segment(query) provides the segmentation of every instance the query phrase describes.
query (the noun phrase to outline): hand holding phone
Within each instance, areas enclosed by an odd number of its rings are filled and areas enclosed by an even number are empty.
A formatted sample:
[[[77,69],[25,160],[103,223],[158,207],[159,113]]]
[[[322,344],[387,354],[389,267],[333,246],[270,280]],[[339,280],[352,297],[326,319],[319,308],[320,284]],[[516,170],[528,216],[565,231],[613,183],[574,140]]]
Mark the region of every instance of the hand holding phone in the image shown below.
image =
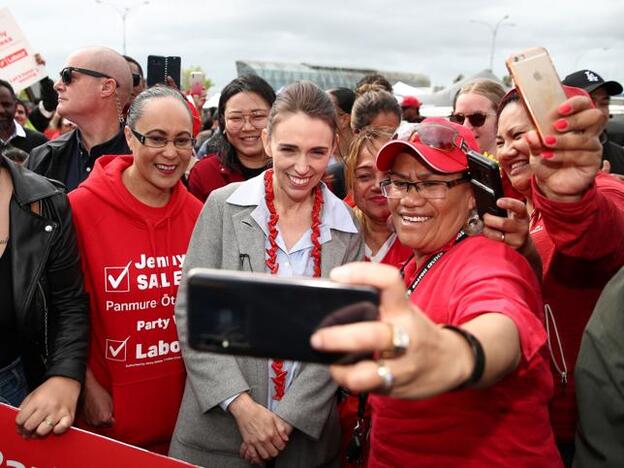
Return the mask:
[[[147,86],[151,87],[159,83],[163,84],[167,84],[167,77],[171,77],[178,89],[180,89],[181,83],[181,58],[178,56],[169,56],[169,57],[149,55],[148,57],[147,78]]]
[[[566,96],[557,73],[546,49],[539,47],[530,49],[511,55],[506,61],[506,65],[511,75],[519,93],[527,109],[540,138],[543,144],[547,135],[552,135],[556,133],[552,123],[557,119],[556,110],[566,100]]]
[[[194,269],[189,273],[188,286],[188,313],[189,343],[192,348],[218,353],[293,360],[328,364],[353,362],[370,357],[370,353],[356,355],[352,354],[321,352],[310,347],[310,337],[319,328],[352,322],[376,320],[378,312],[379,296],[375,287],[343,285],[327,280],[303,278],[283,278],[266,274],[204,269]]]
[[[507,212],[497,206],[497,199],[504,197],[502,182],[498,163],[474,151],[470,151],[467,155],[470,177],[479,217],[482,219],[486,213],[501,217],[507,217]]]

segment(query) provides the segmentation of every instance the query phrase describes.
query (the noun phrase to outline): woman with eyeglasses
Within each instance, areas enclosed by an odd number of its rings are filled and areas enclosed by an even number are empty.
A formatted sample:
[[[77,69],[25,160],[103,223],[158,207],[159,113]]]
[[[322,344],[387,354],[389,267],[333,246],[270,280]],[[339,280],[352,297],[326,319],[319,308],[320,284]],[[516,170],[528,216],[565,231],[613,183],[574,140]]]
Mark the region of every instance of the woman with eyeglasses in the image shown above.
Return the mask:
[[[438,118],[430,118],[383,146],[377,156],[377,168],[388,174],[382,185],[400,242],[412,249],[413,256],[401,272],[392,266],[369,263],[350,264],[333,270],[330,277],[339,282],[377,286],[381,291],[381,321],[325,328],[312,335],[311,344],[322,351],[376,351],[379,360],[366,360],[350,366],[332,366],[332,374],[338,383],[356,391],[371,391],[379,394],[371,397],[373,413],[369,467],[392,466],[515,466],[556,467],[561,465],[548,417],[548,403],[552,394],[552,379],[548,366],[546,335],[540,317],[542,306],[539,283],[527,261],[510,247],[480,235],[467,236],[463,228],[475,203],[467,171],[467,151],[479,149],[470,129]]]
[[[496,112],[500,101],[505,94],[504,88],[496,81],[484,79],[478,79],[463,86],[456,95],[453,105],[453,112],[450,117],[451,121],[467,127],[472,131],[479,146],[479,152],[494,156],[496,151]]]
[[[501,168],[526,202],[526,211],[523,220],[528,226],[525,237],[512,240],[510,234],[512,221],[487,215],[486,222],[492,238],[496,236],[511,245],[520,245],[532,240],[543,263],[543,281],[544,312],[550,343],[555,392],[551,408],[551,419],[559,448],[567,467],[572,465],[577,416],[574,370],[583,332],[601,292],[605,285],[624,263],[624,246],[621,239],[624,228],[624,184],[605,173],[600,173],[602,150],[599,139],[604,117],[593,105],[588,95],[582,90],[565,87],[570,99],[556,110],[558,117],[545,147],[540,143],[527,111],[516,90],[510,91],[500,103],[498,123],[497,155]],[[499,206],[508,201],[500,199]]]
[[[411,254],[411,250],[400,243],[398,238],[388,222],[390,215],[387,199],[382,192],[381,182],[386,179],[386,175],[376,167],[376,156],[380,148],[392,138],[392,134],[386,130],[372,127],[366,127],[355,136],[345,163],[347,187],[352,196],[354,205],[354,212],[359,219],[365,246],[365,259],[377,263],[383,263],[401,267]]]
[[[252,179],[216,190],[209,198],[195,228],[184,265],[184,272],[176,304],[176,321],[188,374],[186,388],[169,455],[203,466],[239,467],[266,463],[276,467],[338,466],[340,435],[335,395],[336,390],[326,366],[307,363],[200,353],[190,349],[187,342],[186,291],[186,276],[191,268],[200,267],[261,272],[287,277],[296,276],[320,277],[328,275],[330,269],[343,263],[362,258],[362,243],[352,212],[320,182],[336,144],[336,113],[328,95],[310,82],[297,82],[283,89],[273,105],[262,138],[266,153],[273,158],[273,168]]]
[[[183,262],[193,227],[201,209],[201,203],[189,193],[180,181],[193,152],[192,119],[187,103],[177,90],[158,85],[139,94],[128,111],[124,135],[133,154],[125,156],[104,156],[98,159],[90,177],[70,194],[86,286],[90,295],[91,329],[90,351],[82,403],[80,424],[83,428],[160,453],[167,453],[184,387],[185,372],[173,317],[173,310]]]
[[[189,191],[204,203],[212,191],[233,182],[238,182],[250,179],[262,173],[270,164],[270,158],[266,155],[261,139],[261,133],[267,124],[269,111],[275,99],[275,92],[268,83],[259,76],[250,74],[241,76],[233,80],[222,90],[218,106],[218,120],[219,126],[215,136],[218,152],[207,156],[194,165],[189,176]]]

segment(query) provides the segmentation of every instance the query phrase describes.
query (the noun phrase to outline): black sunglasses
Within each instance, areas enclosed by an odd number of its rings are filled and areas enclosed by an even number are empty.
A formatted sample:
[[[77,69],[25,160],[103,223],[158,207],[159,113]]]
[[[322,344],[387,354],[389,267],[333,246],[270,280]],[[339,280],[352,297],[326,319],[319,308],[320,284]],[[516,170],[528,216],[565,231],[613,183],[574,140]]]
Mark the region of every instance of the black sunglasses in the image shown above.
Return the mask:
[[[139,85],[141,81],[142,78],[140,74],[138,74],[132,73],[133,85],[133,87],[135,87]]]
[[[96,71],[88,69],[76,67],[64,67],[60,72],[60,78],[64,85],[69,85],[72,81],[72,76],[73,72],[76,72],[98,78],[114,79],[114,78],[106,74]],[[117,88],[119,86],[116,81]]]
[[[461,113],[454,113],[450,115],[449,120],[452,122],[462,125],[464,124],[465,119],[468,119],[472,127],[477,128],[483,126],[489,114],[480,112],[476,112],[471,114],[466,115]]]

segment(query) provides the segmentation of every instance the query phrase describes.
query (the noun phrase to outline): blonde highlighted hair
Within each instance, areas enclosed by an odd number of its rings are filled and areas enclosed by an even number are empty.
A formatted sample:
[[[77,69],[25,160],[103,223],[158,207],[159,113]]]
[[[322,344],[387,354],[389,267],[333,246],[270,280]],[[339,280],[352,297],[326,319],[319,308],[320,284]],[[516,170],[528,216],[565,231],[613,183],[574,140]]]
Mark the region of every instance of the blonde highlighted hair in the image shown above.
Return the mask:
[[[505,91],[502,85],[496,81],[487,79],[478,79],[465,84],[458,92],[455,97],[453,103],[453,112],[455,109],[457,100],[460,95],[472,93],[481,95],[488,99],[491,102],[493,110],[496,111],[500,102],[505,95]]]
[[[347,191],[352,194],[355,180],[355,172],[360,154],[365,148],[375,156],[383,145],[391,139],[393,135],[393,129],[369,127],[364,127],[361,132],[355,134],[344,161],[345,165],[345,179]],[[365,217],[359,208],[356,206],[352,209],[363,227],[366,223]]]

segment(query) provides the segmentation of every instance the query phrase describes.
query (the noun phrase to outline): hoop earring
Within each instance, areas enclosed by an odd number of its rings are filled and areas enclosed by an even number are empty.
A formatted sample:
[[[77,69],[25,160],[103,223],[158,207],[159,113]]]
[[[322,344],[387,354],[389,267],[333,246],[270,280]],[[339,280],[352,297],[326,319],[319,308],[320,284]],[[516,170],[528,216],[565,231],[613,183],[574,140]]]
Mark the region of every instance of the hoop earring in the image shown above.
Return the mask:
[[[468,217],[463,227],[464,232],[469,235],[477,235],[482,233],[484,226],[483,222],[480,218],[476,209],[472,209],[470,212]]]

